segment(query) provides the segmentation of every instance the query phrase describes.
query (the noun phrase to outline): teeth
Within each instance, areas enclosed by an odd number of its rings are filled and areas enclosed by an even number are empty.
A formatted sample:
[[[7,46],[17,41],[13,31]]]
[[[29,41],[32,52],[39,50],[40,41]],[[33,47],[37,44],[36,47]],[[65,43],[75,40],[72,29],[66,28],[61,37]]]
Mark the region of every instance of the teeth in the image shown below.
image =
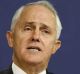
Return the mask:
[[[29,49],[30,52],[38,52],[38,50],[36,49]]]
[[[42,50],[38,47],[30,46],[32,47],[28,47],[27,49],[32,52],[37,52]]]

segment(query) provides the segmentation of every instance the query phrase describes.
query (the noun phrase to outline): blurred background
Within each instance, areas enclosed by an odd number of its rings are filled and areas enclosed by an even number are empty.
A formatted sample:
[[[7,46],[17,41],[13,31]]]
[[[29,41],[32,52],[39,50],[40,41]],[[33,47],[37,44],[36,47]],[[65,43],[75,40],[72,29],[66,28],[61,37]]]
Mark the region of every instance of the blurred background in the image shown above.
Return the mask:
[[[54,73],[55,74],[80,74],[80,0],[49,0],[54,6],[58,13],[63,27],[62,33],[60,39],[62,41],[62,45],[60,49],[56,52],[56,54],[52,56],[50,61],[49,63],[48,70]],[[20,6],[29,2],[36,1],[38,0],[1,0],[0,3],[0,70],[6,69],[11,63],[12,61],[12,49],[8,47],[7,41],[6,38],[6,31],[8,31],[9,30],[12,18],[12,17],[14,13]]]

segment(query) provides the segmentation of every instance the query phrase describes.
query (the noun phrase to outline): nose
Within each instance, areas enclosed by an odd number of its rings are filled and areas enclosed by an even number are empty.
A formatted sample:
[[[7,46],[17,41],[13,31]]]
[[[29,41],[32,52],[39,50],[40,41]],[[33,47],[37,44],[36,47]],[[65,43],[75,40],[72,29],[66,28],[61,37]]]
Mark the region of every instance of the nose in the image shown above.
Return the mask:
[[[32,41],[36,41],[39,42],[40,36],[40,31],[39,30],[35,30],[33,34],[33,35]]]

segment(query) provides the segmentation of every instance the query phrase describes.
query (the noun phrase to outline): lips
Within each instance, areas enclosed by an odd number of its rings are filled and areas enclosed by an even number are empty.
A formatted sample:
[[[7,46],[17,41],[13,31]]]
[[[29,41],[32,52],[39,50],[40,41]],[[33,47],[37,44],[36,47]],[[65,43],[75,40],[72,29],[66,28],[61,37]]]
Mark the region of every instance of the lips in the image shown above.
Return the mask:
[[[36,46],[29,46],[27,49],[31,51],[41,51],[41,48]]]

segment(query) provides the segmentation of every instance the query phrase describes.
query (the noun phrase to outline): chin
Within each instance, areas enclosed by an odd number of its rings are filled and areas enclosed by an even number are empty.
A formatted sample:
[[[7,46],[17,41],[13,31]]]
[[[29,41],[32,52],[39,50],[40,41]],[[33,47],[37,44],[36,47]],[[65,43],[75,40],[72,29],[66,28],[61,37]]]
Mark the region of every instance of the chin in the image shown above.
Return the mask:
[[[41,57],[41,59],[39,58],[29,58],[25,59],[25,62],[29,64],[38,64],[43,62],[44,60],[43,58],[43,61]]]

